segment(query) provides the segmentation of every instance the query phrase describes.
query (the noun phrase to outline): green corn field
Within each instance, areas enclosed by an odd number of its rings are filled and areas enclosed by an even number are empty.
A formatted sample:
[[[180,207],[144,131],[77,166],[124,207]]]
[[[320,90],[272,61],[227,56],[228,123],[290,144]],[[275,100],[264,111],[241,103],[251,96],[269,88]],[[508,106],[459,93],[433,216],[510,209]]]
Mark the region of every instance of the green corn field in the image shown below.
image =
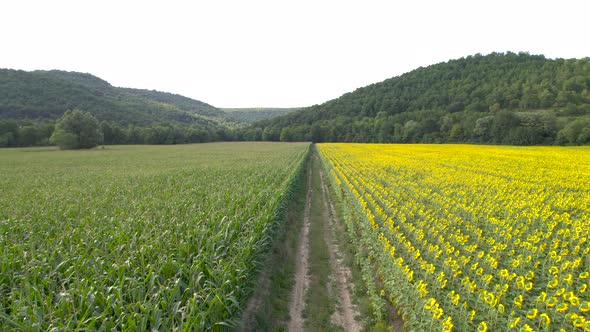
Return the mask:
[[[0,323],[4,330],[46,331],[51,330],[129,330],[133,331],[164,330],[188,331],[225,328],[235,323],[251,290],[259,264],[281,220],[282,212],[290,194],[300,183],[309,143],[213,143],[200,145],[162,146],[115,146],[87,151],[60,151],[52,149],[9,149],[0,151]]]

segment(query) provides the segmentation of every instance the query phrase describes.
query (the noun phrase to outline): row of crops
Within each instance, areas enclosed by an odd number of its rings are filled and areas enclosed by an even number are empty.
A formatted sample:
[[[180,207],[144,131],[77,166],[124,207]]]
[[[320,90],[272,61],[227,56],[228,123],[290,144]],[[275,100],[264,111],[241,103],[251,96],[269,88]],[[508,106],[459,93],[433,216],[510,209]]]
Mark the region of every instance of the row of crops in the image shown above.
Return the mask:
[[[590,148],[526,148],[458,145],[403,145],[319,144],[319,150],[325,166],[331,172],[331,181],[348,212],[347,227],[358,250],[357,259],[361,265],[377,317],[384,311],[388,301],[401,310],[407,327],[412,330],[473,331],[590,331]]]
[[[189,331],[220,328],[233,323],[244,306],[257,266],[280,221],[285,202],[298,184],[310,144],[248,143],[224,143],[174,146],[121,146],[89,151],[62,151],[35,149],[13,149],[0,151],[0,330],[176,330]]]

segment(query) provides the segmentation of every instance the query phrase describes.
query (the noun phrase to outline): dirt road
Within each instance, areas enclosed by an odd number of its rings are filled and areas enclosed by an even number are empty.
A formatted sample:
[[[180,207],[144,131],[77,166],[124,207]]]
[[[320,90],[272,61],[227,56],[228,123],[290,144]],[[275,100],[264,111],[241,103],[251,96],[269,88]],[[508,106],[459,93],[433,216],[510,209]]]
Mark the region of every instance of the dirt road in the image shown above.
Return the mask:
[[[303,228],[300,236],[297,253],[296,261],[295,280],[289,310],[290,319],[288,327],[288,331],[303,331],[304,323],[303,311],[305,307],[305,299],[306,291],[309,285],[308,269],[309,263],[309,231],[311,219],[311,206],[313,191],[312,182],[313,170],[311,167],[308,172],[307,187],[307,191],[305,204]]]

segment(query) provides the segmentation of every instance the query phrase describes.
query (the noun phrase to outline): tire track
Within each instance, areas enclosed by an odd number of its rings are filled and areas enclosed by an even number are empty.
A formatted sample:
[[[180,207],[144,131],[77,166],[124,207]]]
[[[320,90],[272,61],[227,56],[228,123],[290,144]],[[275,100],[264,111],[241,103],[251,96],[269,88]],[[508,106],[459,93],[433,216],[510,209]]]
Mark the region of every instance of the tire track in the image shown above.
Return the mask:
[[[309,286],[309,278],[308,274],[309,268],[309,233],[311,214],[311,204],[313,191],[312,186],[312,167],[308,167],[307,190],[305,205],[303,228],[300,237],[297,252],[295,279],[295,283],[292,294],[289,310],[290,320],[288,326],[288,330],[294,332],[303,331],[304,323],[303,311],[305,306],[305,299],[306,291]]]

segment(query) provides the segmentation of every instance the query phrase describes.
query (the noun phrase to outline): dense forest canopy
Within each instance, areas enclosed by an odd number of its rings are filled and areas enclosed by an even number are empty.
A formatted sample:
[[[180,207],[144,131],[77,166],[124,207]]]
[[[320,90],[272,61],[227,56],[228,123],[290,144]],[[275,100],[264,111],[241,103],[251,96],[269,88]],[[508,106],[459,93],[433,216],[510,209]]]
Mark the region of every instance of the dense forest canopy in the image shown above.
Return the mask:
[[[60,71],[37,71],[29,72],[17,70],[0,69],[0,119],[29,120],[54,120],[62,116],[66,110],[79,109],[89,112],[99,120],[110,121],[123,125],[138,125],[143,126],[162,122],[199,124],[206,126],[224,121],[224,114],[221,110],[202,102],[177,95],[155,91],[112,87],[108,82],[89,74]]]
[[[590,99],[590,59],[548,59],[541,55],[517,54],[509,52],[470,56],[414,70],[403,75],[361,88],[320,105],[315,105],[304,110],[257,123],[249,129],[250,135],[265,140],[301,141],[386,142],[464,142],[522,144],[590,144]]]
[[[300,110],[302,108],[222,108],[222,111],[224,111],[229,119],[232,119],[238,122],[247,123],[253,123],[255,122],[273,118],[278,116],[283,115]]]

